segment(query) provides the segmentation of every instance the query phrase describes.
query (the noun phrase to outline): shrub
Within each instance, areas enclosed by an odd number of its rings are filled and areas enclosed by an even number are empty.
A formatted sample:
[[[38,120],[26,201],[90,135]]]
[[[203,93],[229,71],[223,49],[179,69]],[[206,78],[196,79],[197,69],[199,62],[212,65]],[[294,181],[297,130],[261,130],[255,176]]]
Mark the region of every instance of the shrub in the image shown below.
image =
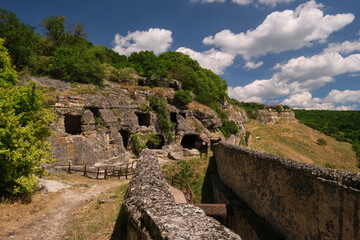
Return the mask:
[[[321,146],[323,146],[327,145],[327,141],[325,139],[321,138],[320,138],[318,139],[317,140],[317,144]]]
[[[239,131],[239,127],[237,125],[233,120],[229,121],[223,120],[222,123],[221,131],[227,139],[232,134],[236,135]]]
[[[64,45],[56,49],[54,53],[54,57],[50,61],[50,75],[53,77],[70,82],[91,83],[99,85],[102,83],[102,79],[105,77],[104,68],[101,64],[99,60],[95,58],[94,54],[88,49],[84,47],[78,46],[68,46]]]
[[[175,92],[174,99],[174,104],[178,107],[180,108],[183,107],[189,103],[192,102],[192,99],[189,91],[183,90],[179,90]]]
[[[49,155],[50,146],[46,140],[50,135],[50,128],[47,126],[54,120],[54,115],[50,110],[45,108],[45,103],[43,94],[37,88],[35,83],[31,82],[25,86],[19,87],[15,85],[17,82],[17,75],[10,65],[10,60],[6,48],[2,46],[2,41],[0,38],[0,137],[0,198],[4,196],[8,197],[12,196],[21,197],[26,197],[34,190],[37,184],[34,174],[41,173],[41,168],[39,172],[35,168],[39,168],[41,163],[48,162],[52,160]]]
[[[174,127],[174,123],[171,123],[169,119],[168,113],[166,108],[167,104],[166,100],[162,97],[154,97],[148,96],[149,104],[153,112],[157,115],[159,127],[161,131],[165,133],[170,137],[172,137],[172,128]]]
[[[135,81],[135,79],[132,75],[132,74],[136,74],[136,70],[134,68],[130,67],[126,67],[124,68],[119,69],[115,69],[111,72],[110,76],[110,80],[112,81],[121,82],[131,82]]]
[[[133,146],[133,151],[136,156],[139,156],[142,150],[146,148],[146,146],[141,143],[139,137],[136,133],[134,133],[131,135],[131,139]]]

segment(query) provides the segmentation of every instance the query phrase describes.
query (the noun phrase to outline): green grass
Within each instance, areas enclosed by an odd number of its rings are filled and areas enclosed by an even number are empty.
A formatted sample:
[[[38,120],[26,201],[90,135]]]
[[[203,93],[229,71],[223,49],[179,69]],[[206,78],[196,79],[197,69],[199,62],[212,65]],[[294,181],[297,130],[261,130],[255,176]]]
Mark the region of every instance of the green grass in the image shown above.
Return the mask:
[[[186,160],[182,160],[167,164],[162,167],[162,171],[166,174],[171,176],[172,175],[183,179],[188,182],[194,193],[195,197],[195,203],[209,202],[208,198],[211,196],[208,196],[209,191],[212,191],[209,188],[209,171],[208,167],[210,162],[210,160],[212,153],[210,152],[208,157],[199,158]]]
[[[104,193],[86,204],[76,212],[70,239],[76,240],[87,239],[106,239],[121,239],[126,236],[126,221],[123,215],[122,206],[126,192],[130,184],[125,184],[119,187],[115,187]],[[103,203],[99,203],[99,199],[107,200]]]

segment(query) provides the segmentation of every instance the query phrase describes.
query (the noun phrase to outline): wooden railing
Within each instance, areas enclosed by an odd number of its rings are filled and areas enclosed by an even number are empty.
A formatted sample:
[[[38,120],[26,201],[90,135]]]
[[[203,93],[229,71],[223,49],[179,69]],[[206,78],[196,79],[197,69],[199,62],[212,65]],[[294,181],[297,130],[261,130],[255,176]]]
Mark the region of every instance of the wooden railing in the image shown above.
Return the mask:
[[[193,204],[195,201],[195,196],[188,182],[180,178],[174,176],[164,175],[165,178],[170,185],[182,191],[183,192],[188,203]]]
[[[135,173],[135,168],[134,166],[135,162],[130,163],[132,164],[128,164],[109,166],[104,166],[98,167],[83,165],[72,165],[70,162],[68,165],[68,171],[66,171],[70,174],[73,173],[77,173],[90,178],[100,179],[115,178],[125,177],[127,180],[127,178]]]

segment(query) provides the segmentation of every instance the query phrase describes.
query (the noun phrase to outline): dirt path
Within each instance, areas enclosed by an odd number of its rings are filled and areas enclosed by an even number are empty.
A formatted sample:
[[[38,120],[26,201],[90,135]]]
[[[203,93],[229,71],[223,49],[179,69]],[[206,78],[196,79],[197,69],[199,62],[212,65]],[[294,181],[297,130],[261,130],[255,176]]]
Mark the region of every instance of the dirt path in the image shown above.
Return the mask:
[[[64,189],[60,197],[62,198],[57,205],[50,210],[33,219],[29,222],[22,225],[18,229],[13,229],[7,233],[4,239],[35,239],[37,240],[44,239],[61,240],[69,238],[74,213],[84,202],[92,199],[103,192],[108,191],[111,187],[123,185],[124,183],[122,182],[109,181],[108,184],[94,185],[89,188],[83,187],[76,189]],[[0,234],[0,239],[3,239],[2,237]]]

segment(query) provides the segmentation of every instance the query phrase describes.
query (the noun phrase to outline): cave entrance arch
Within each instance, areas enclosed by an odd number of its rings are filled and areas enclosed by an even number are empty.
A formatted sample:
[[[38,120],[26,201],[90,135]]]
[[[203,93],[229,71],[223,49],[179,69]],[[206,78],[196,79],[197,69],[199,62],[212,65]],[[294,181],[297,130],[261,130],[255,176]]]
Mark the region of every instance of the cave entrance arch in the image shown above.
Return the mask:
[[[64,119],[65,132],[69,134],[76,135],[81,134],[81,116],[79,115],[66,115],[65,114]]]
[[[134,113],[137,115],[138,119],[138,125],[140,126],[144,126],[149,127],[150,125],[150,114],[148,113]]]
[[[127,149],[128,143],[129,143],[130,133],[128,130],[119,130],[118,132],[120,133],[122,137],[123,143],[124,148]]]
[[[197,149],[198,147],[197,148],[199,137],[198,135],[191,134],[188,134],[184,135],[184,136],[181,141],[181,146],[184,148],[191,149],[195,149],[193,148]]]
[[[146,146],[150,149],[162,149],[162,148],[165,144],[165,140],[163,135],[159,134],[154,134],[152,139],[149,139],[146,144]],[[155,138],[155,142],[154,140]]]

